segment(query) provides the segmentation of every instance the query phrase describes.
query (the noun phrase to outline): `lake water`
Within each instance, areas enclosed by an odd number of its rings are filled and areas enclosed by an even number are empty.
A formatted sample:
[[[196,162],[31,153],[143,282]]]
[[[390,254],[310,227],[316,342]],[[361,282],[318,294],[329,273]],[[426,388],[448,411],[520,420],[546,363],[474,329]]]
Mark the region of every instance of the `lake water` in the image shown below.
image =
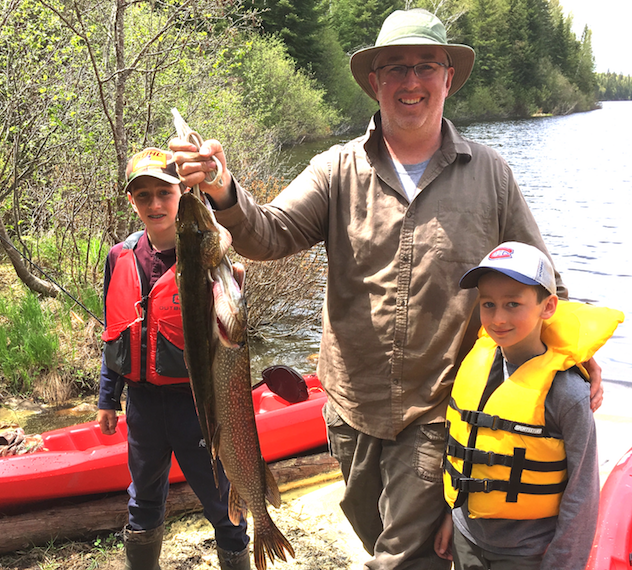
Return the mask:
[[[632,244],[632,146],[629,137],[632,126],[632,102],[604,102],[601,110],[567,116],[475,124],[461,129],[465,136],[484,143],[498,150],[510,164],[535,217],[556,265],[573,299],[619,309],[625,313],[626,321],[619,327],[614,336],[598,353],[597,359],[603,369],[604,378],[632,383],[632,254],[630,248]]]
[[[544,117],[520,120],[477,123],[458,128],[466,137],[495,148],[509,163],[532,210],[556,265],[569,289],[572,299],[617,308],[625,313],[627,319],[597,356],[604,378],[617,382],[632,383],[632,232],[630,225],[632,214],[632,147],[629,134],[632,130],[632,102],[603,102],[603,109],[560,117]],[[280,347],[270,352],[278,362],[293,365],[302,371],[310,371],[304,356],[318,350],[318,335],[306,330],[304,337],[296,336],[288,340],[295,352],[290,355]],[[285,156],[293,167],[288,173],[289,177],[305,166],[313,155],[344,139],[334,139],[303,145],[287,151]]]

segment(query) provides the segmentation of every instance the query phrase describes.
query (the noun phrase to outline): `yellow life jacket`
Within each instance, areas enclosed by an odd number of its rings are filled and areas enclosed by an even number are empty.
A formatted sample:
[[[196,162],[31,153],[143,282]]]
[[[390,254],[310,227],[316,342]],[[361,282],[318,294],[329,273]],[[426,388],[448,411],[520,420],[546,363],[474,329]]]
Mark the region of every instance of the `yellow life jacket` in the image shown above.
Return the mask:
[[[536,519],[558,515],[562,493],[566,484],[566,458],[563,440],[551,437],[545,424],[545,400],[556,373],[587,361],[611,336],[624,317],[621,311],[561,300],[554,316],[543,323],[541,339],[548,349],[545,353],[524,363],[494,391],[486,402],[481,402],[498,347],[482,328],[475,345],[463,362],[456,377],[447,414],[448,432],[444,465],[444,494],[449,506],[461,506],[467,497],[470,518]]]

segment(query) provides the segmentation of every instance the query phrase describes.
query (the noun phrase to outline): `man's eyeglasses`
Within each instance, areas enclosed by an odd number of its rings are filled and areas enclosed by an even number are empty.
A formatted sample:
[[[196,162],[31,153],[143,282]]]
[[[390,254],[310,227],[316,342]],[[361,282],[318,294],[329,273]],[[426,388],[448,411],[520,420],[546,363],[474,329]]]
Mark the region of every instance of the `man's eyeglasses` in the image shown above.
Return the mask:
[[[414,72],[417,78],[422,79],[430,79],[441,67],[446,68],[450,67],[446,64],[438,62],[424,62],[411,66],[400,64],[391,64],[378,67],[373,71],[384,70],[384,74],[387,81],[402,81],[406,78],[409,69],[413,69]]]

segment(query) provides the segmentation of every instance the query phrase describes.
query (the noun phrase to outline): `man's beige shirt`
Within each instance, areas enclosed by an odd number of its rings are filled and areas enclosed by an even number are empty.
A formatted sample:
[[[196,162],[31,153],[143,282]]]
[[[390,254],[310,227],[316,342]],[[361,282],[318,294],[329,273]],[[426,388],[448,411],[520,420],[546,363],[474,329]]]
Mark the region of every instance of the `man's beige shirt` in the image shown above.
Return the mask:
[[[535,221],[506,162],[492,149],[462,138],[447,119],[442,125],[442,147],[433,155],[419,184],[421,191],[409,204],[382,139],[379,112],[364,136],[316,156],[309,165],[270,205],[257,206],[251,196],[237,185],[237,205],[217,213],[219,222],[231,231],[236,251],[248,258],[262,260],[280,258],[324,241],[328,256],[328,273],[318,374],[331,403],[343,419],[354,428],[377,438],[392,439],[411,422],[431,423],[443,421],[456,368],[475,340],[479,325],[476,307],[477,290],[460,290],[460,277],[503,241],[522,241],[547,251]],[[567,296],[558,275],[558,293]]]

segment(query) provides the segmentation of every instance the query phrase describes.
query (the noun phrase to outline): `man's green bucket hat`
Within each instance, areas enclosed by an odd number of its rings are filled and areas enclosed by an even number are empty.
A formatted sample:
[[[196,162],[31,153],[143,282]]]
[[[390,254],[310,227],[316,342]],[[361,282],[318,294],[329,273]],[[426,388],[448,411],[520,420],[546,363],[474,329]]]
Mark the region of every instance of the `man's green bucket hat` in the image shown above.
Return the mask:
[[[382,48],[393,46],[418,46],[422,45],[439,46],[445,51],[455,72],[448,96],[452,95],[460,89],[469,77],[475,60],[475,52],[470,46],[456,44],[448,44],[446,32],[444,25],[434,14],[422,9],[414,9],[406,11],[399,10],[390,14],[385,20],[374,46],[359,50],[352,55],[350,62],[352,74],[361,88],[372,98],[376,100],[376,96],[369,82],[369,74],[373,69],[373,63]]]

